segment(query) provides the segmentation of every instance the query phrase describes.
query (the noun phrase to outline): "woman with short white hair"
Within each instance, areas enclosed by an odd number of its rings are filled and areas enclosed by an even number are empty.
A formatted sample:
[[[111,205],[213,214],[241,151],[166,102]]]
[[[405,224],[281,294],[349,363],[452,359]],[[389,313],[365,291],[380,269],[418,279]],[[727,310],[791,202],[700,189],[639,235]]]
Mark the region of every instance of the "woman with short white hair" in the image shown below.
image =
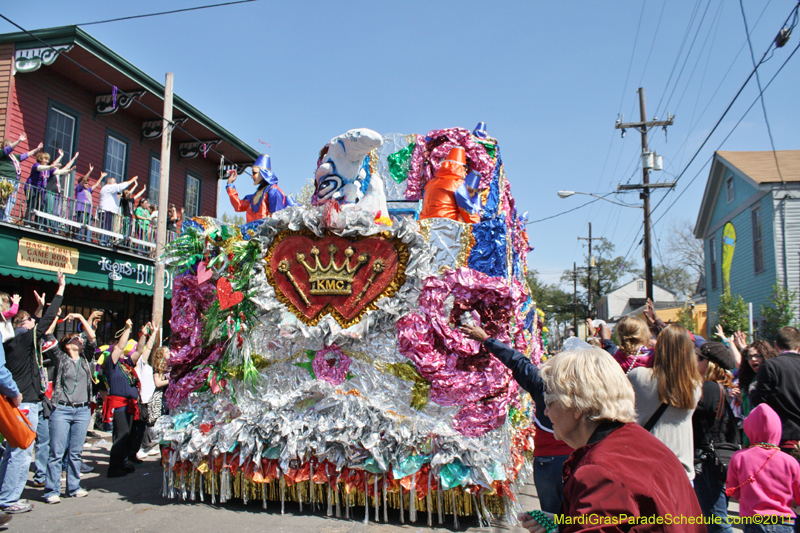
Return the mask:
[[[561,513],[554,518],[560,523],[559,531],[617,531],[702,532],[706,527],[680,519],[699,516],[700,509],[692,487],[679,460],[664,444],[636,423],[633,388],[617,362],[605,351],[595,348],[561,353],[547,361],[540,370],[545,386],[546,415],[552,420],[555,437],[576,449],[563,467],[564,485]],[[541,511],[519,515],[523,526],[536,533],[553,531],[555,526]],[[673,523],[667,523],[667,516],[674,517]]]

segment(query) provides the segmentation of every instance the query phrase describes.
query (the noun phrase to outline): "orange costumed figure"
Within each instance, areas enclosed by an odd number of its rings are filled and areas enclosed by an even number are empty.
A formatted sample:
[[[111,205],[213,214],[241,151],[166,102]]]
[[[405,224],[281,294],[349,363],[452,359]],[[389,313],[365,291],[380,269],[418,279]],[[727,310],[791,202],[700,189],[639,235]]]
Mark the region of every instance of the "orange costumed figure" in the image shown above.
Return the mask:
[[[433,178],[425,186],[423,205],[419,218],[420,220],[428,218],[447,218],[461,222],[472,223],[480,222],[480,213],[473,214],[459,206],[456,201],[455,193],[463,183],[467,172],[466,157],[464,149],[460,147],[455,147],[450,150],[447,157],[435,173]]]
[[[277,185],[277,176],[271,171],[271,160],[269,155],[263,154],[257,159],[252,168],[253,184],[257,186],[256,192],[240,200],[234,185],[237,175],[235,170],[230,170],[226,189],[235,212],[245,212],[247,223],[262,219],[282,209],[296,204],[292,198],[284,193]]]

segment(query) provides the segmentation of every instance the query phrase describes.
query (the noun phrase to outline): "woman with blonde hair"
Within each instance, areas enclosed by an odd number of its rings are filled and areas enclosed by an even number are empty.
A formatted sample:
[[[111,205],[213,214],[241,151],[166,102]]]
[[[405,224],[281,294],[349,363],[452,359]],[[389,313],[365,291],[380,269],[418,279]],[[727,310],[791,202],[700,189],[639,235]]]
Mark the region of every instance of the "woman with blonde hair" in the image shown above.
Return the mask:
[[[614,358],[620,365],[626,374],[638,367],[652,367],[653,359],[653,350],[649,348],[650,334],[649,328],[643,320],[633,317],[625,317],[618,322],[616,330],[619,341],[619,348],[614,354]]]
[[[692,430],[692,414],[700,397],[701,381],[698,374],[693,342],[688,331],[680,325],[669,325],[658,335],[652,368],[639,367],[631,371],[628,376],[635,392],[639,424],[648,429],[675,454],[683,466],[687,476],[691,480],[695,478]]]
[[[598,531],[598,524],[609,524],[608,530],[635,530],[641,532],[705,532],[704,525],[693,523],[655,524],[655,518],[664,516],[687,517],[698,516],[700,510],[690,484],[679,461],[666,446],[636,423],[633,388],[620,367],[608,353],[595,347],[562,353],[546,361],[540,371],[545,387],[546,414],[552,421],[555,437],[576,449],[564,464],[564,488],[560,519],[571,525],[561,530],[578,531]],[[540,511],[518,515],[522,525],[534,533],[550,531],[555,527],[551,517]],[[631,521],[644,518],[654,521],[647,523]]]

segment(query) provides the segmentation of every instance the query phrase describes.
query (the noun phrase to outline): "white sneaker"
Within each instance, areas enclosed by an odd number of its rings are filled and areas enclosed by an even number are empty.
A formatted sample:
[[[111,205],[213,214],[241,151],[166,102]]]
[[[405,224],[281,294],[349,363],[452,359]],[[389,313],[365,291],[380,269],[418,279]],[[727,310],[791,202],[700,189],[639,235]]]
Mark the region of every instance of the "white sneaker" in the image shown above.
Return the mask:
[[[88,496],[88,491],[87,491],[83,489],[79,489],[71,495],[71,497],[76,498],[82,498]]]
[[[148,454],[142,450],[140,449],[136,454],[136,458],[141,461],[144,461],[148,456]]]
[[[57,504],[61,502],[59,495],[55,494],[50,494],[44,498],[45,503],[50,504]]]
[[[159,456],[161,455],[161,451],[159,446],[155,446],[146,454],[149,456]]]

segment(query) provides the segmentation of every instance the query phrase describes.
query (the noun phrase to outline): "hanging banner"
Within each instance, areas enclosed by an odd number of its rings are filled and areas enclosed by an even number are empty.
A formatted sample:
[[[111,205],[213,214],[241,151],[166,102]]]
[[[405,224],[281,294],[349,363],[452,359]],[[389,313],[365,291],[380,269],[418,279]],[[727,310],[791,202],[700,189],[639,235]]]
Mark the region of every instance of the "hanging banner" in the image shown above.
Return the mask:
[[[732,223],[730,221],[724,226],[722,240],[722,269],[724,284],[724,289],[726,293],[730,293],[730,274],[736,242],[736,234],[735,229]]]
[[[17,262],[19,266],[34,268],[53,272],[57,272],[59,268],[66,274],[76,274],[78,271],[79,249],[57,245],[27,238],[19,239]]]

